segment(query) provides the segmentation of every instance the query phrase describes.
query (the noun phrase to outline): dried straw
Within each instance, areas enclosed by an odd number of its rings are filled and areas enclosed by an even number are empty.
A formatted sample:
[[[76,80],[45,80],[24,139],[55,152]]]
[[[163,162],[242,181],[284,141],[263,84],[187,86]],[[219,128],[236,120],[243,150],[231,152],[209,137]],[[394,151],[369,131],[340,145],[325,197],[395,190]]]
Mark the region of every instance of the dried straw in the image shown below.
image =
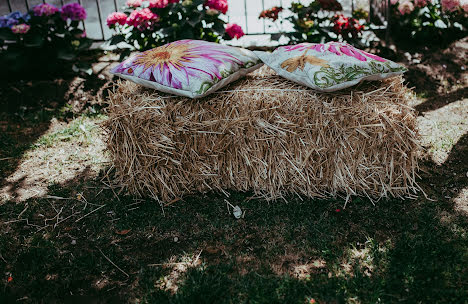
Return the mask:
[[[133,194],[152,197],[160,201],[169,202],[191,193],[218,190],[224,193],[228,190],[251,191],[268,199],[276,199],[288,193],[311,197],[362,195],[374,199],[385,197],[410,197],[419,188],[415,182],[419,149],[414,111],[407,104],[412,95],[399,77],[381,82],[369,82],[337,93],[319,93],[279,77],[266,68],[262,69],[228,86],[225,90],[197,100],[172,96],[147,89],[128,81],[119,81],[109,96],[108,120],[104,124],[107,135],[107,143],[115,168],[115,182],[124,186]]]

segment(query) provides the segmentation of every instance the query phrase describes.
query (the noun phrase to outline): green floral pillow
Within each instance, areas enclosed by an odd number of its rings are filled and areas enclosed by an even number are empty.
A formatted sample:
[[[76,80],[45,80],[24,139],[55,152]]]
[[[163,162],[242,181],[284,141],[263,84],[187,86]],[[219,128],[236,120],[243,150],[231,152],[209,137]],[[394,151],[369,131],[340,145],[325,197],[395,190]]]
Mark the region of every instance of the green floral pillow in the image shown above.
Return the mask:
[[[253,52],[245,49],[221,45],[216,43],[194,40],[180,40],[132,56],[115,67],[111,72],[121,77],[150,88],[173,94],[195,98],[203,97],[236,80],[248,73],[264,65]]]
[[[265,64],[272,68],[280,75],[290,80],[304,85],[320,91],[324,91],[328,92],[340,90],[354,85],[363,80],[380,80],[396,76],[405,72],[406,68],[394,62],[366,52],[358,49],[346,43],[331,42],[324,44],[304,43],[277,48],[273,53],[261,52],[255,52]]]

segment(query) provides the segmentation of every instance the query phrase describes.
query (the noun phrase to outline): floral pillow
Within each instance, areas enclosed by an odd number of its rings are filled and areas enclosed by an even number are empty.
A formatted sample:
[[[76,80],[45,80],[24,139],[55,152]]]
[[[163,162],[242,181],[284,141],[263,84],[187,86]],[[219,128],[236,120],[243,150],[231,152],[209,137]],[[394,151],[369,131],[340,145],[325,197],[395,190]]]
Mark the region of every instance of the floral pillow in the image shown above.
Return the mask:
[[[180,40],[134,55],[118,65],[111,72],[121,77],[150,88],[177,95],[193,98],[203,97],[236,80],[248,73],[264,65],[253,52],[245,49],[221,45],[216,43],[196,40]]]
[[[277,48],[273,53],[261,52],[255,52],[264,63],[273,69],[280,75],[290,80],[304,85],[320,91],[330,92],[346,88],[354,85],[364,80],[379,80],[389,78],[404,73],[406,68],[396,63],[358,49],[346,43],[332,42],[326,44],[304,43]]]

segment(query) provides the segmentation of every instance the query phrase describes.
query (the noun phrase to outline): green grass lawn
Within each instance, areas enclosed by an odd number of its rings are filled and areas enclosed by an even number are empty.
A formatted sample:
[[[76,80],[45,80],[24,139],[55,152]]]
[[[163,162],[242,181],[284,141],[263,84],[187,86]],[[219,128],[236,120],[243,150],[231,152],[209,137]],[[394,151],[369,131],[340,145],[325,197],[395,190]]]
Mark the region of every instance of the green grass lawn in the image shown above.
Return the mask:
[[[374,203],[355,196],[344,210],[344,199],[314,200],[291,196],[272,203],[253,197],[251,193],[231,192],[229,198],[219,193],[199,194],[162,206],[154,201],[127,196],[125,190],[111,186],[105,174],[111,165],[105,151],[99,124],[105,117],[105,112],[94,111],[69,114],[65,104],[56,111],[40,109],[18,117],[0,113],[0,303],[310,303],[468,303],[468,140],[468,99],[463,98],[443,106],[419,105],[423,110],[419,122],[428,156],[421,163],[419,183],[424,191],[415,200],[383,199]],[[226,202],[240,207],[245,213],[243,218],[236,220]]]
[[[447,201],[431,201],[424,199],[413,201],[390,200],[379,202],[375,207],[369,202],[357,198],[343,211],[341,200],[301,200],[294,198],[272,203],[248,198],[249,194],[233,193],[228,200],[245,210],[245,217],[237,220],[228,211],[223,197],[215,194],[192,196],[166,207],[163,214],[159,205],[150,201],[136,201],[129,197],[115,197],[111,189],[103,189],[99,182],[85,182],[80,184],[50,186],[47,198],[32,199],[23,204],[5,203],[0,208],[0,215],[3,222],[0,246],[2,269],[11,274],[12,282],[7,281],[8,273],[3,278],[2,291],[6,299],[24,298],[26,302],[62,300],[82,296],[109,301],[113,300],[156,303],[305,303],[313,298],[319,303],[388,303],[402,301],[412,303],[464,303],[468,298],[468,243],[466,214],[455,213]]]

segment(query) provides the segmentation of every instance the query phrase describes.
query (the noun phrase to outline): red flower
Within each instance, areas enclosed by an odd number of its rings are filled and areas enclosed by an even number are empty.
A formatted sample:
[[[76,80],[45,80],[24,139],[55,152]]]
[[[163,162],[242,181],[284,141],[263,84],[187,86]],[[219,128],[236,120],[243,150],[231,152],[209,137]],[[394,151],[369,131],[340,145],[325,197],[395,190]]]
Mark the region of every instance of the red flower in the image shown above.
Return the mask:
[[[12,276],[9,276],[7,280],[7,282],[12,282],[13,280]]]
[[[274,21],[276,21],[278,19],[279,15],[280,12],[284,10],[282,9],[284,8],[275,6],[270,9],[265,10],[260,13],[259,18],[266,18],[271,19]]]
[[[149,8],[165,8],[169,3],[169,1],[167,0],[149,0]]]
[[[206,0],[205,5],[211,9],[214,9],[223,13],[225,15],[228,9],[228,5],[227,0]]]
[[[338,208],[334,210],[336,211],[334,212],[340,212],[342,210]]]
[[[237,39],[245,35],[242,29],[239,25],[231,23],[226,25],[226,33],[232,38],[237,38]]]
[[[149,8],[145,8],[142,10],[137,10],[133,11],[127,19],[126,22],[128,25],[133,26],[141,31],[145,30],[146,29],[151,29],[159,19],[159,16],[151,11]]]
[[[124,25],[126,24],[127,16],[125,13],[119,12],[114,12],[109,15],[106,20],[107,22],[108,27],[110,27],[116,24]]]
[[[357,37],[358,34],[363,30],[364,26],[360,24],[358,20],[354,18],[350,17],[346,17],[342,14],[337,14],[332,18],[332,22],[334,22],[333,30],[336,34],[340,34],[344,36],[349,36],[349,34],[353,37]]]

